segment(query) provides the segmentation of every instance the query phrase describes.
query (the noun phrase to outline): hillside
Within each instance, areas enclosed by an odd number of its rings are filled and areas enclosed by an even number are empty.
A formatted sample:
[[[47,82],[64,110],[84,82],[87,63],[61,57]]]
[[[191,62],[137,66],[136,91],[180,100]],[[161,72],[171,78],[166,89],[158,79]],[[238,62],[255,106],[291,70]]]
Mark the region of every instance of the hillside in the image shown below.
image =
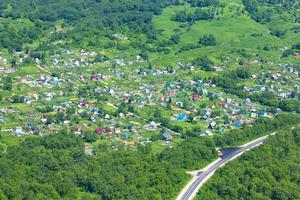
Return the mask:
[[[197,170],[218,158],[217,148],[238,146],[270,133],[298,125],[300,121],[300,31],[299,1],[295,0],[0,0],[0,195],[0,199],[103,199],[174,199],[189,180],[186,170]],[[214,194],[216,185],[209,183],[202,195],[209,195],[213,198],[223,198],[222,193]],[[297,187],[289,180],[285,186]],[[271,146],[259,148],[267,152]],[[217,182],[221,178],[218,174],[213,180]],[[297,148],[293,146],[290,152],[295,152]],[[269,194],[257,194],[263,196],[267,198]],[[238,192],[232,191],[238,198]]]

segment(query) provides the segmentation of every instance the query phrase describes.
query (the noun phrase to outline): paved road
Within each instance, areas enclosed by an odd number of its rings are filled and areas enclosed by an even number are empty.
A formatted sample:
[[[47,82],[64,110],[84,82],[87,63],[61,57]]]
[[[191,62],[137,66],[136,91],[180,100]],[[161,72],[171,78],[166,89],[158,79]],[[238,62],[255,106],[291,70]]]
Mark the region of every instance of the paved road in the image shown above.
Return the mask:
[[[249,143],[246,145],[242,147],[233,149],[234,148],[228,149],[223,149],[220,151],[224,154],[222,155],[220,160],[215,163],[207,168],[203,171],[198,173],[197,177],[194,181],[185,191],[183,195],[179,198],[177,199],[182,200],[190,200],[194,197],[195,193],[204,183],[215,171],[217,169],[221,167],[227,163],[229,161],[234,159],[246,151],[251,149],[262,143],[268,139],[268,135],[259,139]]]

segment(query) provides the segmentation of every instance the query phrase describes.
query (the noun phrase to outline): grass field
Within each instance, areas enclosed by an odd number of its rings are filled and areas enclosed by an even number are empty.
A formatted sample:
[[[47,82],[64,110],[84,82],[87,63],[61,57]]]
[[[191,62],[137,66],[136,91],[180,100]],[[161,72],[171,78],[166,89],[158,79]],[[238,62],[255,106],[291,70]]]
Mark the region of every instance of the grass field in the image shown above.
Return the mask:
[[[37,75],[42,73],[40,69],[38,67],[34,66],[23,66],[25,67],[21,67],[12,75],[17,76],[33,75]]]
[[[188,7],[176,6],[166,8],[161,15],[155,16],[153,21],[156,29],[161,31],[159,39],[162,40],[167,40],[175,33],[180,35],[180,43],[171,47],[172,49],[171,53],[166,55],[162,54],[151,54],[151,59],[156,63],[166,64],[173,63],[176,61],[189,61],[198,56],[206,55],[213,59],[219,60],[220,56],[227,56],[235,58],[242,57],[236,51],[244,49],[251,55],[260,57],[266,59],[279,60],[281,55],[281,49],[285,47],[288,44],[292,44],[295,39],[299,39],[300,36],[289,32],[286,37],[280,39],[274,36],[270,35],[270,31],[268,26],[257,23],[247,14],[240,14],[243,7],[241,0],[230,0],[228,1],[224,1],[225,7],[222,14],[212,20],[198,21],[191,24],[175,22],[170,18],[179,10],[184,9],[188,9]],[[175,52],[181,47],[188,44],[197,44],[201,36],[206,34],[213,34],[217,40],[217,46],[199,48],[180,53],[175,55]],[[269,51],[263,50],[265,46],[271,47]],[[191,28],[181,28],[185,26]]]

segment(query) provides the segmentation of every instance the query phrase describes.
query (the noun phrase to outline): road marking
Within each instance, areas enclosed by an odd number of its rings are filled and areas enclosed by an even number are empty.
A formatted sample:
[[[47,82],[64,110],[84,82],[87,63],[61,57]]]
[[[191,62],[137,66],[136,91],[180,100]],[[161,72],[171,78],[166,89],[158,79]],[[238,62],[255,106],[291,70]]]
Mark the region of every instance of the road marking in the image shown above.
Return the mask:
[[[209,164],[208,166],[201,170],[195,171],[191,173],[193,176],[192,180],[186,185],[179,195],[176,200],[192,200],[196,195],[198,191],[209,178],[214,174],[216,170],[220,168],[232,160],[233,160],[240,156],[247,151],[248,151],[262,144],[268,139],[269,135],[268,135],[267,135],[254,140],[242,146],[238,149],[234,151],[229,155],[224,158],[221,159],[221,158]],[[274,135],[277,133],[275,132],[271,134],[270,135]],[[203,172],[201,173],[199,174],[199,172]]]

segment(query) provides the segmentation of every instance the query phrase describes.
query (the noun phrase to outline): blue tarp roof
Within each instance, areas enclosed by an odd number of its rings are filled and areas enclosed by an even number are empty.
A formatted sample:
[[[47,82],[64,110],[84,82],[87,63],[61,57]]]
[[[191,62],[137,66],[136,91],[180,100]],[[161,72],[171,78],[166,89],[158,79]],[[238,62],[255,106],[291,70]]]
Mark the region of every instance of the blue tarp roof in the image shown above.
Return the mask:
[[[163,136],[164,141],[165,140],[170,139],[170,134],[168,133],[164,133]]]
[[[182,113],[180,113],[177,119],[177,121],[182,121],[187,120],[187,118],[186,114]]]
[[[259,114],[261,116],[263,116],[267,113],[264,111],[260,111]]]
[[[234,124],[235,127],[239,127],[240,126],[240,122],[239,121],[235,121]]]

